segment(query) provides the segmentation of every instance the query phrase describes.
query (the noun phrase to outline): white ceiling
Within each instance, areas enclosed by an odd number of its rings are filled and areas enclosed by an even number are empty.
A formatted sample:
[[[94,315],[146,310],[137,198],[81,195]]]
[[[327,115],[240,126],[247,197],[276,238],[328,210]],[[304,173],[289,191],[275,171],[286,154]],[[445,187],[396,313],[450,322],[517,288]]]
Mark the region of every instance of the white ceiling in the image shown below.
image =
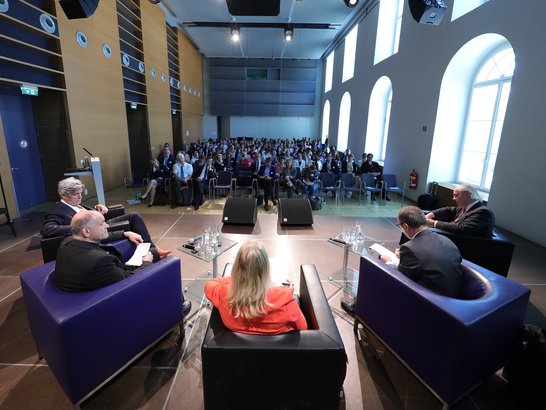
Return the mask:
[[[278,16],[233,16],[229,13],[226,0],[162,0],[160,6],[166,13],[168,23],[183,29],[206,57],[245,58],[319,59],[340,33],[362,12],[365,5],[374,2],[370,0],[361,0],[355,8],[348,8],[342,0],[280,0],[280,12]],[[314,29],[295,28],[293,40],[289,43],[284,42],[284,33],[282,28],[258,28],[244,27],[244,23],[293,24],[329,24],[331,28],[321,29]],[[201,27],[191,26],[195,22],[218,23],[228,24],[233,23],[242,24],[240,44],[231,42],[229,27]]]

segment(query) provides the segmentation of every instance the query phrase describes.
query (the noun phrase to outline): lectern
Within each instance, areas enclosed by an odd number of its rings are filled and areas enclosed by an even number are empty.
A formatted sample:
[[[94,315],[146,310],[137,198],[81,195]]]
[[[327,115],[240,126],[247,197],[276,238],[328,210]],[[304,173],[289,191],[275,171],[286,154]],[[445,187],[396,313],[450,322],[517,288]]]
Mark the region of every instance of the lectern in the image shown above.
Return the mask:
[[[93,176],[98,203],[106,205],[104,193],[103,183],[100,163],[100,159],[97,157],[90,157],[90,163],[91,169],[72,172],[68,172],[63,175],[68,176],[72,176],[76,177],[85,176]]]

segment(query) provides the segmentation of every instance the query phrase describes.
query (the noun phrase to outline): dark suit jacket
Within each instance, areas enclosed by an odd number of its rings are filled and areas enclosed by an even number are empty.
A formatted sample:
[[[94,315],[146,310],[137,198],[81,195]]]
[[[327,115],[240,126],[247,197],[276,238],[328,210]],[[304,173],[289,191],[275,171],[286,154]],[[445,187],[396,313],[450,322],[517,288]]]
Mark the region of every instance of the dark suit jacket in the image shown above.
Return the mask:
[[[398,266],[398,270],[421,285],[437,293],[451,297],[458,297],[460,293],[462,271],[461,266],[462,259],[459,251],[453,242],[447,238],[433,232],[428,229],[425,229],[400,247],[400,262]]]
[[[125,269],[121,254],[114,247],[78,240],[69,235],[62,243],[59,249],[53,278],[56,285],[61,289],[67,291],[83,291],[97,289],[119,281],[129,276],[131,272]],[[124,232],[116,232],[116,233],[120,240]],[[146,263],[143,266],[150,264]]]
[[[461,208],[455,207],[444,207],[433,211],[434,217],[438,222],[436,228],[462,235],[469,235],[486,238],[491,238],[493,235],[493,230],[495,223],[495,217],[492,211],[481,202],[478,202],[463,215],[464,216],[456,221],[457,215],[461,212]]]
[[[276,167],[274,164],[271,164],[268,175],[264,175],[265,173],[266,166],[264,163],[260,168],[258,172],[258,176],[261,177],[268,176],[271,178],[271,182],[272,181],[278,178],[278,175]]]
[[[65,236],[70,234],[70,224],[73,217],[76,213],[71,207],[61,202],[57,202],[51,209],[46,216],[43,224],[40,233],[44,238],[48,238],[58,236]],[[90,210],[91,208],[82,204],[83,208]]]

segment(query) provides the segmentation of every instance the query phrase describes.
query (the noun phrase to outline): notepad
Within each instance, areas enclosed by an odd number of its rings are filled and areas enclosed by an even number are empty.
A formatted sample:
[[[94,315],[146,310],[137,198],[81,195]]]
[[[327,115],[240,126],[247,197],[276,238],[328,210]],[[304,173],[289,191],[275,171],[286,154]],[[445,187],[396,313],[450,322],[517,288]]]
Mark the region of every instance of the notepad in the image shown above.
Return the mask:
[[[149,251],[151,243],[140,243],[137,247],[134,253],[130,259],[126,262],[126,265],[135,266],[141,266],[143,262],[142,257],[146,255]]]
[[[397,266],[399,263],[399,258],[391,251],[378,243],[375,243],[369,247],[370,250],[375,252],[381,256],[386,256],[390,258],[393,264]]]

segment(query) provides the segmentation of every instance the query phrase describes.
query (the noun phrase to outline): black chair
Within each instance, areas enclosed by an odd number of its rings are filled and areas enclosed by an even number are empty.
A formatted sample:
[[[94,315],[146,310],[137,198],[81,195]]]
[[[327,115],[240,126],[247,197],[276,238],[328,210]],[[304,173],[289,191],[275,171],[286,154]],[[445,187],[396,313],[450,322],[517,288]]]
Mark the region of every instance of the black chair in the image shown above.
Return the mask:
[[[430,228],[434,231],[447,237],[455,243],[463,258],[507,278],[515,246],[512,242],[495,230],[492,238],[483,238],[467,235],[461,235],[434,228]]]
[[[231,171],[219,171],[216,178],[211,179],[211,184],[210,188],[212,192],[213,196],[213,200],[216,200],[218,191],[225,192],[229,192],[229,196],[232,197],[232,180],[233,176]]]
[[[233,332],[225,327],[217,309],[213,307],[201,348],[204,403],[207,410],[216,409],[244,409],[249,408],[272,409],[338,409],[340,396],[346,372],[346,355],[343,343],[314,265],[302,265],[300,273],[300,307],[307,320],[309,329],[272,336],[242,334]]]
[[[256,184],[251,171],[247,170],[239,170],[236,176],[232,181],[233,187],[233,191],[234,196],[237,196],[237,191],[242,191],[248,193],[253,193]]]
[[[332,192],[333,197],[337,202],[339,198],[340,187],[340,183],[336,181],[335,173],[331,172],[324,172],[320,173],[319,180],[319,191],[324,193],[325,199],[326,199],[328,192]]]

